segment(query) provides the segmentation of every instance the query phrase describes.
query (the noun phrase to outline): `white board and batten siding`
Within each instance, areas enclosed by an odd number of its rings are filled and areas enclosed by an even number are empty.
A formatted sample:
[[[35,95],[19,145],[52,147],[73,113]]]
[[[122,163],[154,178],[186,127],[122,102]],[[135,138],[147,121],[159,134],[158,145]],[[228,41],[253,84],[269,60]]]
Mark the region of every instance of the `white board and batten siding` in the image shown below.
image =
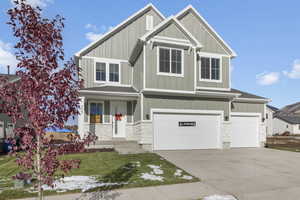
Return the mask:
[[[182,110],[165,110],[161,109],[157,110],[152,110],[153,128],[153,150],[174,150],[197,149],[217,149],[221,148],[221,123],[223,115],[223,111],[212,111],[208,112],[202,111],[195,111],[195,110],[191,112]]]

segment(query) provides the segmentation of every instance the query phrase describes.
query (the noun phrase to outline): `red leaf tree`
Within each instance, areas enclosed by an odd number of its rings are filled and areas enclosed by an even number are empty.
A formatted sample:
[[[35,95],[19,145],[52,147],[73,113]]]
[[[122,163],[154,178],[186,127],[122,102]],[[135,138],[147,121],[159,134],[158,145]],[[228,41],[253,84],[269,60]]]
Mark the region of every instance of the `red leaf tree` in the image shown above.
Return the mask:
[[[17,126],[14,130],[15,135],[20,139],[20,145],[19,149],[15,146],[14,150],[22,150],[20,154],[15,151],[17,164],[26,170],[26,174],[19,175],[17,178],[28,177],[37,178],[39,197],[42,198],[42,184],[52,185],[54,180],[54,173],[59,170],[66,172],[73,168],[79,167],[80,162],[77,160],[61,160],[57,157],[68,152],[80,152],[84,151],[84,146],[96,138],[90,135],[83,139],[75,139],[70,143],[57,146],[51,145],[49,140],[45,137],[45,128],[52,126],[58,127],[62,127],[69,117],[78,114],[79,100],[79,95],[78,91],[82,84],[79,74],[79,69],[73,60],[65,62],[64,55],[62,32],[64,25],[64,18],[58,15],[52,19],[43,18],[41,15],[41,9],[32,7],[23,0],[16,0],[14,7],[8,10],[8,14],[10,18],[8,23],[12,29],[13,35],[17,38],[17,42],[15,46],[16,53],[15,54],[18,61],[17,69],[18,81],[10,82],[6,78],[1,78],[0,83],[0,112],[7,114]]]

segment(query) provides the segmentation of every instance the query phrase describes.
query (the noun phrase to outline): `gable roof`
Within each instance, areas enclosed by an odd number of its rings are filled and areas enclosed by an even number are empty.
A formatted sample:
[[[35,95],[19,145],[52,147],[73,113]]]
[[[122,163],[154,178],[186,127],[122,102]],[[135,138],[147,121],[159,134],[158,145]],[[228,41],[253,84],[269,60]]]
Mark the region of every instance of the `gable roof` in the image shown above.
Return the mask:
[[[238,97],[241,98],[258,99],[267,100],[267,98],[256,95],[246,92],[236,89],[233,89],[232,87],[231,91],[234,92],[242,94]]]
[[[189,12],[193,12],[200,20],[201,21],[205,24],[207,29],[211,31],[212,34],[220,44],[228,50],[232,57],[236,57],[238,55],[235,52],[222,38],[213,28],[199,13],[192,5],[188,5],[188,6],[177,14],[176,17],[178,19],[184,16]]]
[[[277,112],[279,109],[273,106],[269,105],[267,105],[268,108],[275,112]]]
[[[195,47],[201,48],[203,45],[187,30],[174,16],[170,16],[170,17],[166,19],[156,26],[150,31],[143,35],[140,39],[141,40],[145,42],[146,41],[159,32],[170,25],[171,24],[175,24],[178,29],[188,38],[197,46]]]
[[[300,102],[296,102],[298,103],[291,104],[284,107],[278,111],[278,114],[283,115],[298,115],[299,117],[300,113],[299,115],[300,109]]]
[[[151,9],[152,9],[163,19],[165,19],[164,15],[152,4],[151,3],[147,5],[146,6],[135,13],[115,27],[110,31],[103,35],[97,40],[91,43],[85,47],[75,54],[76,57],[79,57],[86,52],[95,47],[102,42],[121,30],[126,26]]]
[[[273,118],[276,118],[280,119],[290,124],[300,124],[300,117],[298,116],[290,116],[282,115],[278,115]]]

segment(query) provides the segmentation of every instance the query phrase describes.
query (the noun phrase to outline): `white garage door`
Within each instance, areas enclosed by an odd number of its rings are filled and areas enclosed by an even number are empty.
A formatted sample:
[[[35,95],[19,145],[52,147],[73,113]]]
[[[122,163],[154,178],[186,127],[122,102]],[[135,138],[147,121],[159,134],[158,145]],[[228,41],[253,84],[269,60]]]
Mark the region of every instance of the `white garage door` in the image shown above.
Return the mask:
[[[245,116],[233,115],[231,119],[232,121],[232,128],[231,143],[231,147],[258,147],[259,145],[259,123],[260,117],[258,116]]]
[[[154,135],[154,150],[168,150],[191,149],[201,149],[220,148],[220,123],[221,119],[220,115],[211,115],[189,114],[170,114],[154,113],[153,117]]]

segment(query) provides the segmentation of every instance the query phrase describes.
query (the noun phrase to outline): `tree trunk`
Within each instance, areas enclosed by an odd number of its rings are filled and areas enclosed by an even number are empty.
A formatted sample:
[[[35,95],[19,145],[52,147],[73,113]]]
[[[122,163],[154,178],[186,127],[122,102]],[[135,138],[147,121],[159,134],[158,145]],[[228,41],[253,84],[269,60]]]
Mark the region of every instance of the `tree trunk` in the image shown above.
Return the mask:
[[[41,141],[40,141],[41,139],[40,134],[37,134],[37,172],[38,188],[38,199],[41,200],[43,199],[42,194],[42,188],[41,171],[41,154],[40,156],[41,152]]]

